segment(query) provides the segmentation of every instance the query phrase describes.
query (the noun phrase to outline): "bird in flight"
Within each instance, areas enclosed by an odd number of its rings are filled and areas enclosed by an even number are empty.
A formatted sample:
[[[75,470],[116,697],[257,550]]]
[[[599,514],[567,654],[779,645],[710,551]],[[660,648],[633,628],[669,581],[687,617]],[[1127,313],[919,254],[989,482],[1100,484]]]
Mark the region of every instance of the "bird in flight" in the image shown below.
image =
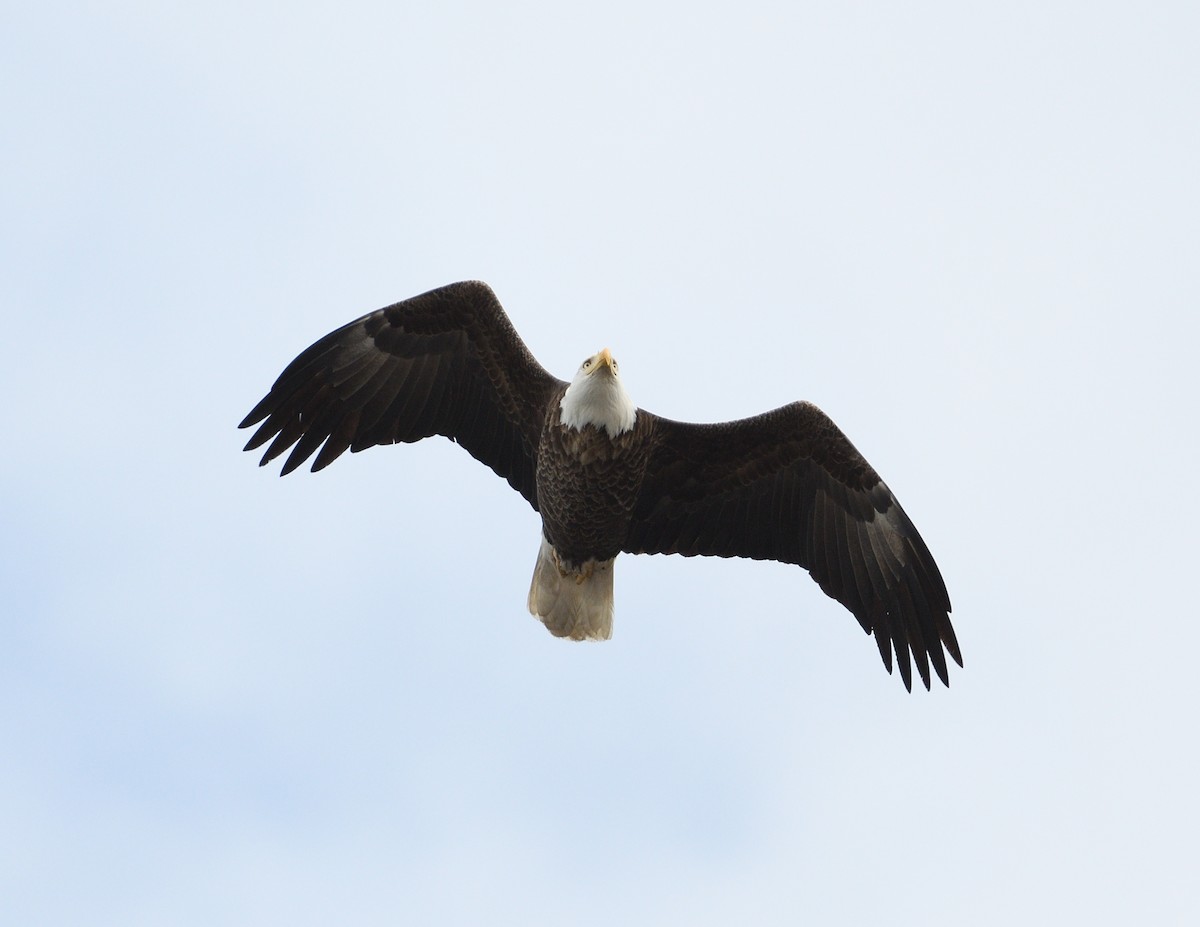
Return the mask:
[[[528,609],[556,636],[577,640],[610,638],[613,618],[613,562],[619,553],[702,555],[773,560],[803,566],[826,594],[843,604],[874,639],[889,674],[895,661],[906,689],[911,690],[913,662],[927,690],[931,669],[948,686],[947,655],[962,666],[946,585],[925,543],[887,485],[831,420],[813,404],[799,401],[750,418],[715,424],[678,423],[636,407],[625,390],[616,360],[607,348],[585,359],[569,383],[544,370],[522,341],[492,290],[482,282],[462,282],[442,287],[363,316],[318,340],[291,362],[239,427],[259,425],[244,450],[266,447],[260,466],[288,452],[281,475],[289,474],[316,453],[311,469],[320,471],[344,452],[444,435],[506,479],[542,517],[542,533],[528,598]]]

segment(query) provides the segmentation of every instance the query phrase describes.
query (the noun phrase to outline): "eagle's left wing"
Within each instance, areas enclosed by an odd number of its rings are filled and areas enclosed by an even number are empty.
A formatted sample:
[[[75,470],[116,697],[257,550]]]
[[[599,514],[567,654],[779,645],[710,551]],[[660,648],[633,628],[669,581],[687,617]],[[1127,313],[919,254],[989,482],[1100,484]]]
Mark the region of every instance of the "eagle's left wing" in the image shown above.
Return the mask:
[[[671,553],[775,560],[804,566],[825,592],[851,611],[868,634],[873,632],[885,666],[891,673],[893,649],[905,687],[911,689],[910,653],[927,689],[930,684],[930,661],[942,682],[949,685],[944,649],[961,667],[962,659],[949,616],[951,605],[942,577],[926,545],[886,484],[832,421],[811,403],[795,403],[752,418],[719,424],[693,424],[670,421],[639,410],[638,417],[647,416],[652,445],[624,549],[628,553]]]

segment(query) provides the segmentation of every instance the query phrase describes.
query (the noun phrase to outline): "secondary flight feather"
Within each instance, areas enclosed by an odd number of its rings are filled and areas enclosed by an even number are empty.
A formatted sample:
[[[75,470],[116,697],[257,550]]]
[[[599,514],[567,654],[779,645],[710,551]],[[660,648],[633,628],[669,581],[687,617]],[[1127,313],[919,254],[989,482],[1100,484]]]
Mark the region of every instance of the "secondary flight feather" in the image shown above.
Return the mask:
[[[927,689],[931,670],[948,686],[947,655],[962,666],[946,586],[926,545],[888,487],[834,423],[814,405],[799,401],[748,419],[716,424],[678,423],[636,407],[624,388],[617,363],[607,348],[585,360],[569,383],[547,373],[524,345],[491,289],[478,281],[445,286],[368,314],[317,341],[291,362],[239,427],[259,426],[244,449],[265,447],[262,466],[286,453],[281,474],[290,473],[316,454],[311,470],[321,470],[346,451],[446,435],[507,480],[542,517],[542,534],[527,607],[554,635],[578,640],[610,638],[613,613],[613,562],[619,553],[669,553],[777,560],[807,569],[824,592],[844,605],[875,640],[889,674],[894,660],[906,688],[911,689],[913,664]]]

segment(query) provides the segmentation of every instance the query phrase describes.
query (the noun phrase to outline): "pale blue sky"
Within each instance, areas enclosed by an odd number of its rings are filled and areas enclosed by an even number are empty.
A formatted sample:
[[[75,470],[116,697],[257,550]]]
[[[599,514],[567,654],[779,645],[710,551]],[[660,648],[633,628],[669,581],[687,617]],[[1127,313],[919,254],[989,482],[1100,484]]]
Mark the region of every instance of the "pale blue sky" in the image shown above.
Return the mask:
[[[12,924],[960,924],[1185,922],[1200,915],[1196,733],[1195,439],[1200,230],[1200,17],[1191,4],[610,4],[583,12],[561,4],[47,4],[0,12],[0,292],[5,311],[5,453],[0,456],[0,919]],[[615,639],[600,646],[555,641],[524,611],[539,522],[517,493],[445,440],[375,450],[281,480],[243,453],[236,424],[296,352],[364,311],[464,277],[488,280],[540,361],[562,377],[607,344],[638,403],[670,418],[718,421],[806,398],[824,407],[884,476],[923,533],[947,580],[966,663],[947,690],[906,694],[851,617],[796,568],[745,562],[626,557],[617,562]]]

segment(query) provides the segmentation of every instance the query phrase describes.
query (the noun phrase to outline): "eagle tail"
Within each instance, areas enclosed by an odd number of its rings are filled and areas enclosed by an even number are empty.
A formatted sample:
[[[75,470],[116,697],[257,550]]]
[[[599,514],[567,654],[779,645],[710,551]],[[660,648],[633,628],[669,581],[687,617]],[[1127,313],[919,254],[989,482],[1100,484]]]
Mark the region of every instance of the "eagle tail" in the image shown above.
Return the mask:
[[[553,547],[543,536],[531,584],[528,600],[529,611],[543,622],[553,635],[574,640],[606,640],[611,637],[613,612],[613,560],[587,562],[578,570],[561,563]]]

